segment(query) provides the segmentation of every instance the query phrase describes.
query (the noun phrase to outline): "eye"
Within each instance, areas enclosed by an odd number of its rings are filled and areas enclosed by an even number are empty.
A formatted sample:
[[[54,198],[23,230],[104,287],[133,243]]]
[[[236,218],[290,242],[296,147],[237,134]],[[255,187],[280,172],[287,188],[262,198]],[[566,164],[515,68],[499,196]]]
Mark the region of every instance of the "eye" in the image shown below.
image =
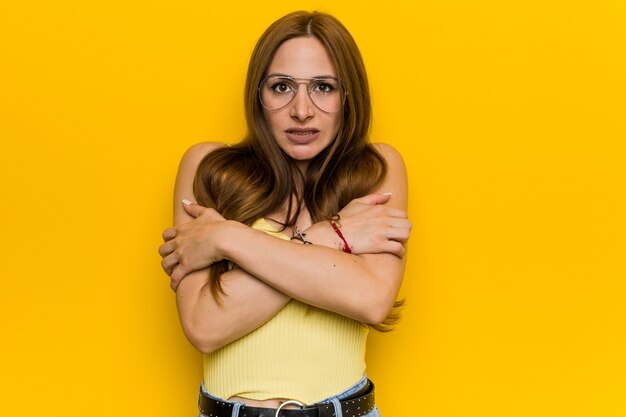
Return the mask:
[[[287,94],[291,93],[295,91],[294,87],[288,81],[284,80],[278,80],[271,83],[270,86],[271,91],[276,94]]]
[[[313,86],[312,91],[323,94],[329,94],[334,92],[338,89],[337,88],[335,84],[332,80],[318,80]]]

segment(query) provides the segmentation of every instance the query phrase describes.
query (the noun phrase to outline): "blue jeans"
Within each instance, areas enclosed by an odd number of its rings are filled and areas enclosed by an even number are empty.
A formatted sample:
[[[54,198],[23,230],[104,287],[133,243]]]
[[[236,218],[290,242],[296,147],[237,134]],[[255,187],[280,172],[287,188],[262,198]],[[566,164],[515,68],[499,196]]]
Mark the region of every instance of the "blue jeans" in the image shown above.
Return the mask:
[[[362,379],[354,385],[343,392],[319,402],[327,404],[335,403],[335,417],[350,417],[348,416],[342,416],[341,409],[339,402],[341,400],[349,397],[363,388],[367,383],[367,377],[365,374]],[[243,403],[237,402],[230,402],[212,395],[205,390],[204,385],[202,385],[201,390],[208,396],[214,399],[224,402],[229,402],[233,404],[233,417],[237,417],[238,415],[239,409]],[[377,407],[373,407],[375,408],[361,417],[381,417],[380,413]],[[199,417],[208,417],[201,413],[200,412]]]

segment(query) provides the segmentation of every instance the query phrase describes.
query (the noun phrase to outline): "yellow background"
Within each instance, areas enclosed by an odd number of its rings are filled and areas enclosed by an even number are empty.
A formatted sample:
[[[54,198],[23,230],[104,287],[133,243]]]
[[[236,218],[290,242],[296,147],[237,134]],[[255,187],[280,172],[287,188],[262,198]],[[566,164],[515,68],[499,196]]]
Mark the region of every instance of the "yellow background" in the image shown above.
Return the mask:
[[[0,416],[194,416],[202,359],[186,341],[178,325],[173,295],[159,265],[160,232],[171,222],[171,196],[177,163],[185,149],[195,142],[209,140],[237,141],[243,135],[242,94],[246,62],[256,39],[268,24],[293,9],[320,9],[335,14],[351,30],[362,50],[371,79],[375,112],[373,139],[396,145],[407,161],[410,179],[410,215],[414,223],[403,293],[408,299],[403,321],[392,335],[373,335],[368,346],[368,372],[378,385],[378,401],[385,417],[424,416],[626,416],[626,116],[626,4],[623,0],[577,1],[387,1],[368,4],[357,1],[212,2],[208,1],[57,1],[3,1],[0,6],[0,160],[2,285],[0,363]]]

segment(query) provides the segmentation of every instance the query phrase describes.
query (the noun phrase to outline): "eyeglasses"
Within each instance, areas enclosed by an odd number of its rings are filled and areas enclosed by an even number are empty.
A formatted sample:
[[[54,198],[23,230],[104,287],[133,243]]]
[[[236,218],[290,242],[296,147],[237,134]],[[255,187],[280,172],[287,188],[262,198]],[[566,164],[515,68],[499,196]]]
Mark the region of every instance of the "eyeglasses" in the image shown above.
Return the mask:
[[[328,113],[337,113],[341,108],[343,96],[341,84],[336,78],[296,78],[285,76],[271,76],[264,79],[258,88],[260,101],[264,108],[268,110],[273,111],[281,109],[288,105],[296,97],[300,84],[306,84],[309,97],[316,107],[322,111]]]

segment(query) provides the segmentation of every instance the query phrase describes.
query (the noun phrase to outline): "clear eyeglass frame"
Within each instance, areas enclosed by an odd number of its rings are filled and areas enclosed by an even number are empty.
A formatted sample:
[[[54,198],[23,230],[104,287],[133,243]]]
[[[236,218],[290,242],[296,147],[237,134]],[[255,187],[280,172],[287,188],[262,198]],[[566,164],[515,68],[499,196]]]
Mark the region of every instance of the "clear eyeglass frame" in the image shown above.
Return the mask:
[[[265,110],[273,111],[277,111],[289,105],[297,95],[301,84],[305,84],[307,86],[306,90],[309,98],[316,108],[326,113],[333,114],[341,111],[345,99],[346,93],[340,80],[334,77],[294,78],[296,77],[272,75],[264,78],[257,89],[260,103]],[[280,80],[290,81],[295,88],[290,98],[282,105],[278,107],[268,107],[263,100],[263,88],[268,80],[273,78]],[[337,84],[336,86],[340,101],[337,110],[329,111],[321,107],[315,100],[311,94],[313,87],[320,84],[315,84],[322,82],[331,80]]]

